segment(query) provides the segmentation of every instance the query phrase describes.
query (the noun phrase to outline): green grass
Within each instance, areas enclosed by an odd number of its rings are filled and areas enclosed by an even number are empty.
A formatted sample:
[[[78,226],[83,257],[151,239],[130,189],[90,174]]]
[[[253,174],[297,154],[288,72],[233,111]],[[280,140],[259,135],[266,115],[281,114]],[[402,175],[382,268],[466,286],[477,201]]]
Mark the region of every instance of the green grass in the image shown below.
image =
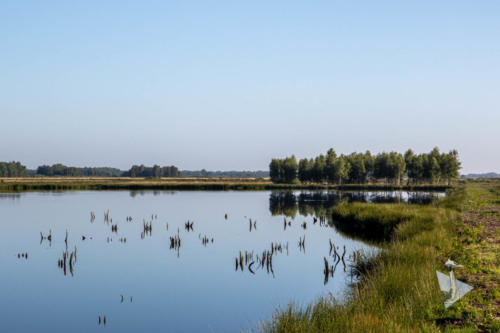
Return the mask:
[[[368,239],[373,240],[389,240],[394,234],[397,227],[404,222],[398,233],[398,238],[407,238],[419,232],[424,229],[429,230],[433,228],[437,211],[435,207],[403,204],[376,204],[354,203],[341,203],[332,209],[332,216],[334,225],[343,232]]]
[[[446,332],[498,331],[498,323],[489,312],[481,316],[468,309],[474,300],[474,291],[445,311],[435,273],[435,269],[442,270],[445,259],[451,258],[467,266],[474,267],[474,260],[463,254],[465,249],[461,241],[463,236],[456,232],[462,218],[460,211],[466,211],[468,201],[474,202],[468,191],[470,185],[462,185],[451,191],[447,197],[433,206],[412,206],[404,204],[366,204],[362,203],[342,204],[335,209],[334,218],[343,220],[339,224],[349,224],[343,229],[353,233],[362,233],[366,235],[376,232],[379,238],[387,240],[378,255],[368,258],[357,266],[362,272],[361,281],[355,285],[341,304],[331,297],[322,298],[305,308],[291,305],[283,309],[277,309],[271,321],[264,323],[260,329],[265,332]],[[499,295],[494,292],[487,301],[490,309],[495,304],[491,297]],[[491,194],[491,200],[498,200],[498,192]]]

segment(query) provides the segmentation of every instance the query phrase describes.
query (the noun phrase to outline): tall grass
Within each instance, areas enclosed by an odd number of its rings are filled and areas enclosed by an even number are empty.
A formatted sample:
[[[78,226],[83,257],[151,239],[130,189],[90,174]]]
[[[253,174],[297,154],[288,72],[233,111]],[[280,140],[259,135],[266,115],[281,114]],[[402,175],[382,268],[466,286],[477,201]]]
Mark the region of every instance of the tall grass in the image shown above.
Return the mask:
[[[435,275],[435,271],[445,258],[453,253],[453,240],[450,236],[459,213],[454,210],[440,206],[449,206],[454,200],[458,207],[462,197],[459,192],[451,194],[451,198],[434,206],[414,206],[403,204],[368,204],[364,203],[342,204],[335,211],[335,219],[342,219],[342,224],[350,224],[349,230],[368,234],[375,232],[388,241],[384,243],[378,255],[360,264],[370,269],[364,271],[361,281],[355,286],[347,297],[341,303],[330,297],[322,298],[305,308],[301,308],[291,305],[287,308],[277,310],[271,321],[264,323],[261,329],[265,332],[382,332],[441,331],[435,320],[442,316],[444,310],[440,292]]]
[[[436,209],[433,207],[402,204],[377,204],[355,203],[341,203],[332,209],[332,214],[333,222],[337,228],[344,232],[349,233],[372,240],[389,240],[393,235],[397,226],[405,222],[411,221],[414,223],[405,223],[406,232],[404,234],[400,233],[400,237],[403,236],[407,237],[410,232],[415,233],[424,228],[428,229],[433,227],[433,223],[435,219]]]

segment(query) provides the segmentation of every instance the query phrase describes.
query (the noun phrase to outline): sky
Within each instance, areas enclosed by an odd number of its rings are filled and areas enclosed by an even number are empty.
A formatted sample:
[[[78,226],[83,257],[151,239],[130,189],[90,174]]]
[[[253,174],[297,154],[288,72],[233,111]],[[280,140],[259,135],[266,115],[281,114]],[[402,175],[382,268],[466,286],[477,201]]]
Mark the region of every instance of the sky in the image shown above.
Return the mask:
[[[500,1],[146,1],[0,1],[0,161],[20,161],[30,168],[59,162],[70,166],[108,166],[127,169],[133,164],[175,165],[182,169],[233,170],[266,170],[271,158],[294,154],[299,158],[315,156],[333,147],[338,153],[396,151],[428,152],[437,145],[442,152],[457,148],[463,166],[462,173],[500,171]]]

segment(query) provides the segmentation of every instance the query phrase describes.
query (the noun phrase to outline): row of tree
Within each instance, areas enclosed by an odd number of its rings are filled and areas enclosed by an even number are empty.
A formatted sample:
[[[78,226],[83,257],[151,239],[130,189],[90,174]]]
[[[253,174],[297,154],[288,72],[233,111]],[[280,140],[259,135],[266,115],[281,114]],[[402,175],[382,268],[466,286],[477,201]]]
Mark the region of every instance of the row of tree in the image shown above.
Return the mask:
[[[50,166],[46,165],[39,166],[36,170],[29,170],[19,162],[0,162],[0,177],[17,177],[40,176],[78,177],[88,177],[92,176],[103,177],[118,177],[122,176],[127,177],[179,177],[181,174],[176,166],[169,166],[161,167],[155,164],[153,167],[149,167],[142,165],[138,166],[136,165],[132,166],[130,170],[124,171],[115,168],[103,167],[82,167],[84,168],[67,166],[59,163]]]
[[[304,158],[297,163],[295,156],[287,157],[283,159],[272,159],[270,166],[270,176],[272,181],[277,183],[309,182],[341,184],[345,183],[360,184],[381,179],[387,182],[398,184],[406,177],[409,183],[438,183],[446,181],[449,183],[459,176],[460,163],[457,151],[453,150],[448,153],[440,153],[438,148],[434,148],[430,153],[416,154],[410,149],[403,155],[397,152],[383,153],[372,155],[369,150],[365,153],[355,153],[337,156],[336,152],[331,148],[325,155],[321,154],[313,159]]]
[[[139,166],[133,165],[130,170],[124,173],[124,176],[133,177],[156,177],[154,178],[163,177],[177,177],[181,176],[181,174],[176,166],[167,166],[161,167],[155,164],[153,167],[149,167],[142,165]]]
[[[24,177],[28,175],[28,173],[26,167],[19,162],[15,162],[13,161],[11,162],[0,162],[0,177]]]
[[[68,177],[159,177],[219,177],[242,178],[260,178],[269,177],[269,171],[208,171],[204,169],[195,171],[184,170],[180,172],[176,166],[167,166],[161,167],[157,165],[150,167],[142,165],[134,165],[129,170],[125,171],[115,168],[107,167],[73,167],[58,163],[51,165],[44,165],[40,166],[35,170],[29,170],[19,162],[0,162],[0,177],[25,177],[29,176]]]
[[[55,164],[51,166],[45,165],[39,166],[36,171],[36,175],[47,176],[68,176],[72,177],[91,176],[114,177],[121,176],[123,172],[120,170],[115,168],[103,167],[91,168],[93,167],[85,167],[81,168],[77,167],[69,167],[62,164]]]
[[[183,177],[215,177],[236,178],[262,178],[269,177],[269,171],[208,171],[203,169],[201,170],[182,170],[181,173]]]
[[[459,178],[459,170],[461,167],[461,163],[458,158],[458,152],[453,150],[446,154],[441,152],[435,147],[429,154],[415,154],[411,149],[406,152],[404,156],[408,178],[414,182],[419,183],[424,181],[428,181],[432,183],[437,182],[439,183],[445,181],[449,183],[454,179]]]

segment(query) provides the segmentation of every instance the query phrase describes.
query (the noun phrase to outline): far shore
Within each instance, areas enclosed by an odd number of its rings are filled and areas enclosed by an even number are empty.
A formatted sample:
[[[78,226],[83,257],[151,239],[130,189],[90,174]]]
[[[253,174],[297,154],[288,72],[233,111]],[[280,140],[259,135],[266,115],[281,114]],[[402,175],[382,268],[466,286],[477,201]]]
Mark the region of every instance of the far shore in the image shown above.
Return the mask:
[[[272,183],[269,178],[190,178],[186,177],[170,178],[143,178],[121,177],[28,177],[24,178],[0,178],[0,191],[5,192],[37,191],[50,190],[378,190],[382,191],[393,190],[434,191],[445,191],[451,186],[440,184],[422,184],[418,185],[406,184],[400,185],[385,183],[347,184],[343,185],[320,183],[280,184]]]

